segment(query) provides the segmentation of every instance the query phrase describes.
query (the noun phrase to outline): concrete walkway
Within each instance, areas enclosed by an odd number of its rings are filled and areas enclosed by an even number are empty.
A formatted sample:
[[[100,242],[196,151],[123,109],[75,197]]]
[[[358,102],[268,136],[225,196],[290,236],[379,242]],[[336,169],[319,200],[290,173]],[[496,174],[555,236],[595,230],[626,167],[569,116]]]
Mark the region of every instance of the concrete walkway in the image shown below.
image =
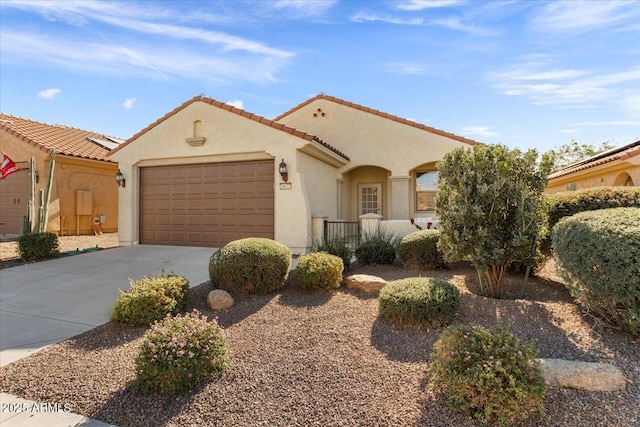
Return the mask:
[[[146,276],[172,273],[185,276],[193,287],[208,280],[208,260],[215,249],[205,248],[141,245],[110,249],[0,270],[0,366],[6,365],[31,354],[45,347],[84,332],[109,321],[111,310],[118,295],[118,289],[129,289],[129,278],[136,280]],[[32,426],[107,425],[78,415],[61,412],[44,413],[5,411],[5,404],[23,402],[23,400],[3,393],[0,397],[3,407],[0,419],[1,427]],[[14,409],[25,407],[32,408],[35,401],[25,406],[14,405]]]

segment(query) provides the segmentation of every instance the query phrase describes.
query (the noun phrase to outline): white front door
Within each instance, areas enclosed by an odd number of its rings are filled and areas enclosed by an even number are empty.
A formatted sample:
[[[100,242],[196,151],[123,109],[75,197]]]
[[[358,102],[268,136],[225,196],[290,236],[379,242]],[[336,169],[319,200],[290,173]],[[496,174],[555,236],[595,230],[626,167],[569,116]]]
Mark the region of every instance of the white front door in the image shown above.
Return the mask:
[[[359,215],[373,213],[382,215],[382,183],[374,183],[370,184],[359,184],[358,189],[358,200],[359,208],[358,206]]]

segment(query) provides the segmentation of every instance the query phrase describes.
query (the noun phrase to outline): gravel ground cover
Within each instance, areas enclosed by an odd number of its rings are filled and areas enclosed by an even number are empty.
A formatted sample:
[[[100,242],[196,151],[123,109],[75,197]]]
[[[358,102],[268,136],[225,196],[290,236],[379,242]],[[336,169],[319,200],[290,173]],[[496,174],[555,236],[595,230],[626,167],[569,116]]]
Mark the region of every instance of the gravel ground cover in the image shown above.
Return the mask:
[[[238,296],[234,308],[212,312],[205,306],[209,283],[198,285],[190,293],[189,309],[196,308],[210,317],[218,317],[228,336],[233,366],[218,377],[207,380],[187,397],[171,398],[156,394],[142,396],[133,391],[134,361],[145,329],[125,326],[111,322],[0,369],[1,390],[35,401],[70,404],[74,412],[120,426],[424,426],[476,426],[474,419],[448,410],[444,397],[431,391],[427,360],[442,329],[411,329],[399,327],[377,318],[377,297],[359,291],[342,288],[334,293],[303,291],[291,277],[286,286],[275,293],[263,296]],[[550,264],[528,283],[526,300],[492,300],[473,294],[477,287],[475,271],[466,263],[457,263],[448,270],[424,272],[405,269],[401,266],[357,267],[351,272],[375,274],[388,280],[419,275],[444,278],[461,289],[460,323],[490,327],[498,323],[510,324],[514,332],[524,340],[536,340],[542,357],[613,363],[623,370],[628,381],[624,392],[595,393],[551,387],[544,402],[547,410],[546,417],[536,416],[519,425],[526,426],[640,426],[640,340],[611,330],[600,330],[574,305]],[[519,295],[523,277],[511,275],[507,280],[510,295]]]
[[[104,249],[118,246],[118,233],[106,233],[100,236],[91,235],[73,236],[58,236],[59,249],[61,253],[69,251],[81,250],[89,248],[94,248],[97,246]],[[18,244],[15,240],[13,241],[0,241],[0,269],[7,268],[26,264],[19,259]]]

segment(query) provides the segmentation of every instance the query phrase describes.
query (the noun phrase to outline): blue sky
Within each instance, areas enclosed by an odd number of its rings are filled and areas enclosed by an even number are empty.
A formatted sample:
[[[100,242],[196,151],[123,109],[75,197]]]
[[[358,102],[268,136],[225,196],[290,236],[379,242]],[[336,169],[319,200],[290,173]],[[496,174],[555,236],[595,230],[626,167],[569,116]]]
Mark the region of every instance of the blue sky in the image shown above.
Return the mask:
[[[0,108],[2,112],[48,123],[57,123],[127,138],[192,97],[203,94],[271,119],[321,92],[416,121],[483,142],[544,151],[573,140],[597,145],[606,140],[617,146],[640,138],[640,1],[552,1],[409,0],[385,1],[331,0],[319,1],[286,0],[276,1],[1,1],[0,6]]]

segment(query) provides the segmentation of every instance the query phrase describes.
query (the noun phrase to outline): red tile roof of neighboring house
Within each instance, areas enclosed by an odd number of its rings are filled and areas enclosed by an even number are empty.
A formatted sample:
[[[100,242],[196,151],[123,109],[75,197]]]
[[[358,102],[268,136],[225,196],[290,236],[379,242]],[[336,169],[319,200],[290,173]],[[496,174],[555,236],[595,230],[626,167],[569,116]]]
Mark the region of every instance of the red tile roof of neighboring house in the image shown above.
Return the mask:
[[[382,117],[399,123],[410,126],[452,139],[471,145],[483,144],[477,141],[447,132],[428,126],[397,116],[357,104],[335,97],[323,94],[320,94],[302,103],[277,117],[273,120],[278,121],[314,101],[320,99],[331,101],[339,104]]]
[[[111,151],[111,154],[116,152],[124,146],[128,144],[132,141],[185,108],[195,102],[204,102],[222,109],[276,129],[293,135],[308,141],[312,141],[323,146],[346,160],[350,160],[348,156],[323,140],[316,136],[293,128],[258,115],[254,114],[242,109],[223,103],[212,98],[200,95],[193,98],[185,102],[171,111],[130,138],[123,144]]]
[[[101,144],[112,144],[119,139],[88,131],[61,125],[52,125],[0,113],[0,129],[37,148],[49,154],[54,148],[57,154],[75,157],[112,162],[107,156],[109,149]]]
[[[573,173],[591,168],[618,160],[623,160],[640,155],[640,139],[631,143],[614,148],[598,154],[587,159],[577,162],[549,175],[548,179],[556,179]]]

